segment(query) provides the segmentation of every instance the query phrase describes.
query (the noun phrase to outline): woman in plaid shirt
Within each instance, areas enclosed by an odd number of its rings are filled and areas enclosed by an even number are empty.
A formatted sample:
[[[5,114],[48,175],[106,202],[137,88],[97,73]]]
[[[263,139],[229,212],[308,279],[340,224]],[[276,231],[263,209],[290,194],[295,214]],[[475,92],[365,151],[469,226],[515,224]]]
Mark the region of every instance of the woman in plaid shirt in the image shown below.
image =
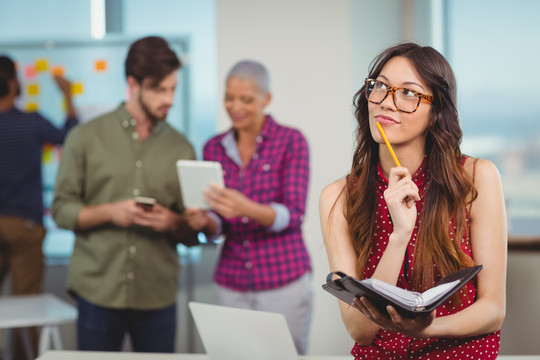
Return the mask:
[[[271,100],[268,72],[261,64],[251,61],[243,61],[236,64],[228,74],[226,82],[225,107],[232,122],[231,129],[210,139],[204,146],[204,159],[221,162],[224,172],[225,188],[216,187],[206,193],[207,202],[212,206],[209,213],[190,208],[186,214],[191,225],[210,236],[225,235],[225,241],[214,277],[217,284],[218,301],[222,305],[281,313],[285,315],[297,349],[300,354],[306,353],[312,307],[311,267],[301,228],[304,216],[309,178],[309,154],[307,141],[300,131],[279,124],[263,111]]]

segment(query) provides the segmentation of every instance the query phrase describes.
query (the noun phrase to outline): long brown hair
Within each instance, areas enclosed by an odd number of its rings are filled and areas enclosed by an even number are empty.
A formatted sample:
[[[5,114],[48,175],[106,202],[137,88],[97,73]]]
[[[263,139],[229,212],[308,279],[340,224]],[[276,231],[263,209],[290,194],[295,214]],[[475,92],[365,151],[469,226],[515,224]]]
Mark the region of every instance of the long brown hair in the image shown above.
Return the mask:
[[[466,208],[477,197],[477,192],[470,177],[462,166],[463,156],[459,147],[462,136],[456,105],[456,85],[454,76],[450,66],[443,56],[431,47],[422,47],[413,43],[403,43],[383,51],[371,64],[368,78],[377,78],[385,65],[392,57],[401,56],[409,59],[422,79],[431,89],[435,99],[432,103],[426,141],[427,165],[431,178],[425,194],[425,202],[421,213],[415,253],[415,263],[412,274],[412,288],[418,291],[423,291],[433,286],[436,276],[436,271],[443,276],[457,270],[471,265],[472,261],[460,248],[462,234],[468,236],[469,228],[466,219]],[[355,115],[358,125],[356,134],[357,144],[353,157],[352,167],[344,190],[346,207],[345,216],[349,225],[349,231],[358,258],[357,265],[358,276],[363,279],[366,264],[370,255],[377,203],[376,179],[379,156],[379,144],[374,141],[370,132],[365,85],[354,96]],[[451,222],[457,227],[454,236],[450,236]]]

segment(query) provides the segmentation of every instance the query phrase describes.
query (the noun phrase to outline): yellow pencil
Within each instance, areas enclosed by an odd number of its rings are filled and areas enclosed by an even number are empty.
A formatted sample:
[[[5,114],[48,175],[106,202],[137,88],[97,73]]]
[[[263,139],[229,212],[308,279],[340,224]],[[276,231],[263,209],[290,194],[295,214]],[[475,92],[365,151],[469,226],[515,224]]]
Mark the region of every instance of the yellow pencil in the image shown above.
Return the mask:
[[[387,146],[388,150],[389,150],[394,161],[397,167],[399,167],[401,166],[394,152],[392,147],[388,140],[380,123],[378,122],[376,122],[376,124],[382,137],[383,137],[384,141]]]

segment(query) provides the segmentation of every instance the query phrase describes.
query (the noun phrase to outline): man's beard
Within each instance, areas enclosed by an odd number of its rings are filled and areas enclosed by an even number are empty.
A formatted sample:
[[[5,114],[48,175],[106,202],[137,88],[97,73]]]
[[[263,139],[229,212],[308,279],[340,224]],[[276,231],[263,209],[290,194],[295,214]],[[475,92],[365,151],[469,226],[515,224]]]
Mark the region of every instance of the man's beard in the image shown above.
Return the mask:
[[[144,102],[142,99],[142,94],[140,93],[139,92],[138,101],[141,108],[144,112],[147,117],[154,123],[156,122],[165,120],[167,115],[163,116],[164,117],[159,117],[152,113],[150,109]]]

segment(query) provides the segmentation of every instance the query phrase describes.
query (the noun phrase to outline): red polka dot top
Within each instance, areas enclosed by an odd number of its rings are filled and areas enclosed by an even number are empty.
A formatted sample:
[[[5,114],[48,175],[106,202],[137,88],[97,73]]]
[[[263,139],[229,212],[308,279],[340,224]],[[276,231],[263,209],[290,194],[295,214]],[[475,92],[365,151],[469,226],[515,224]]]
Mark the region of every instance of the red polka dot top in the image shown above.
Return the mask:
[[[437,359],[496,359],[499,351],[500,337],[500,331],[481,336],[455,339],[451,338],[435,338],[423,339],[413,338],[396,332],[386,331],[381,328],[370,346],[362,346],[355,344],[351,352],[355,359],[379,359],[383,360],[400,359],[416,359],[420,360]],[[393,229],[388,209],[382,193],[388,188],[388,182],[378,165],[377,193],[378,197],[378,203],[376,215],[376,225],[372,245],[372,251],[365,272],[365,278],[371,278],[388,243],[389,236]],[[451,299],[436,309],[437,317],[453,314],[471,305],[475,298],[476,292],[476,285],[475,281],[471,281],[460,291],[461,305],[454,306]],[[403,266],[398,280],[398,287],[409,289],[407,278],[411,279],[411,271],[414,267],[414,250],[417,235],[419,216],[407,249],[407,256],[405,260],[408,264]],[[421,199],[416,205],[419,214],[421,213],[424,201],[424,193],[428,185],[429,175],[425,160],[413,176],[413,180],[418,187]],[[469,237],[462,237],[461,246],[465,254],[472,256]],[[404,275],[404,269],[407,269],[407,276]],[[465,295],[465,290],[469,294],[468,299]]]

